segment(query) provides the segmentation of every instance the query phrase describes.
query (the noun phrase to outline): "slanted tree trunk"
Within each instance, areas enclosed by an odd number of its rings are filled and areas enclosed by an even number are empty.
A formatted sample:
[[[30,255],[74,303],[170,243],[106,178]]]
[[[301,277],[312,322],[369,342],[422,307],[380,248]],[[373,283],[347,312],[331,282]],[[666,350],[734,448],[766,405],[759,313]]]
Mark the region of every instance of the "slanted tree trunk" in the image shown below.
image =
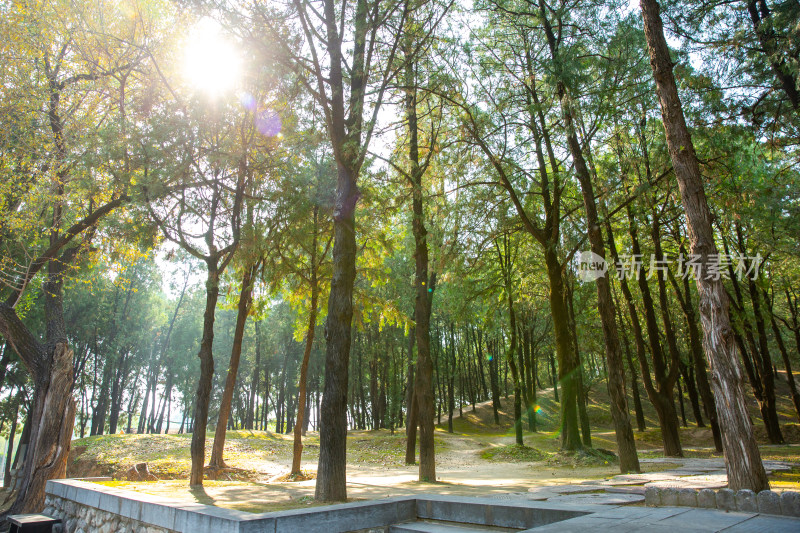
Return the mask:
[[[753,279],[748,279],[747,283],[755,320],[758,342],[758,350],[754,354],[758,368],[758,373],[761,379],[763,395],[759,404],[767,430],[767,434],[771,444],[782,444],[784,440],[781,431],[777,411],[777,404],[775,388],[774,369],[769,348],[764,317],[762,310],[761,294]],[[740,225],[736,223],[736,230],[740,248],[744,251],[743,237]]]
[[[672,273],[668,271],[668,276],[677,296],[687,323],[689,335],[689,345],[697,383],[704,407],[705,412],[711,426],[716,452],[723,452],[723,445],[717,414],[716,403],[709,384],[702,348],[701,339],[696,318],[688,277],[683,278],[683,291],[681,291]],[[686,255],[682,245],[681,245],[680,251]]]
[[[517,336],[517,327],[513,296],[514,292],[513,283],[513,263],[510,239],[508,233],[503,233],[502,239],[496,238],[494,242],[498,260],[503,278],[509,322],[509,330],[510,336],[509,345],[506,356],[511,371],[514,391],[514,421],[515,443],[520,446],[524,445],[523,438],[521,405],[522,403],[522,393],[519,372],[516,362],[516,353],[518,341]]]
[[[679,375],[677,361],[670,361],[669,365],[665,362],[662,347],[660,343],[660,331],[655,312],[655,307],[649,285],[645,276],[638,276],[638,283],[639,291],[642,297],[647,335],[651,353],[654,379],[645,379],[645,374],[650,378],[650,368],[645,359],[641,359],[643,382],[652,404],[656,411],[660,427],[665,456],[679,457],[683,456],[682,448],[680,443],[678,418],[674,402],[674,387]],[[629,225],[628,230],[631,240],[633,257],[641,257],[642,252],[639,243],[637,223],[629,204],[627,211]],[[634,306],[633,301],[629,300],[629,306]]]
[[[608,276],[601,276],[595,279],[598,297],[598,306],[603,332],[608,373],[607,386],[611,400],[611,411],[620,458],[620,468],[623,473],[631,471],[640,472],[639,464],[627,404],[622,353],[616,326],[614,305]],[[563,79],[558,79],[557,91],[566,128],[567,142],[577,177],[581,186],[584,208],[587,218],[587,233],[592,253],[604,259],[606,254],[591,178],[584,154],[578,139],[576,124],[576,111]],[[540,0],[539,9],[544,21],[544,27],[553,62],[560,69],[561,59],[557,41],[549,23],[543,2]],[[586,444],[591,445],[586,427]]]
[[[591,430],[587,412],[588,394],[584,384],[584,370],[581,357],[580,347],[577,335],[577,327],[574,310],[574,296],[572,282],[568,282],[565,287],[566,291],[565,297],[569,315],[571,338],[575,355],[578,362],[577,377],[577,384],[578,394],[577,399],[578,415],[583,445],[587,447],[591,447]]]
[[[46,343],[41,344],[20,320],[12,307],[7,303],[0,303],[0,333],[17,353],[31,375],[34,387],[34,394],[28,414],[29,436],[21,472],[18,479],[16,499],[9,510],[10,514],[41,512],[44,505],[45,485],[49,479],[63,478],[66,473],[66,463],[71,441],[76,407],[72,395],[74,380],[73,352],[68,348],[63,313],[63,280],[64,272],[77,254],[77,249],[66,250],[61,259],[49,262],[47,278],[44,284],[46,331]]]
[[[799,420],[800,420],[800,394],[798,392],[792,372],[789,354],[784,342],[780,329],[773,314],[771,318],[771,322],[773,333],[783,360],[787,381],[795,410]]]
[[[237,317],[234,332],[231,355],[219,411],[209,467],[216,473],[227,466],[224,461],[224,446],[226,437],[227,421],[231,413],[232,402],[237,379],[245,327],[252,302],[253,279],[259,267],[259,262],[245,266],[243,270],[237,313]]]
[[[725,458],[729,485],[732,490],[749,489],[757,492],[770,488],[746,408],[742,374],[739,365],[728,309],[728,300],[722,280],[699,276],[696,281],[700,298],[700,315],[704,333],[703,345],[712,371],[715,397],[726,400],[716,405],[723,436]],[[686,217],[692,254],[698,255],[702,266],[709,264],[711,255],[717,254],[711,222],[712,218],[705,195],[699,165],[684,117],[672,70],[673,65],[663,30],[658,3],[654,0],[640,0],[648,49],[655,79],[669,151],[678,183]]]
[[[755,33],[765,57],[785,94],[795,111],[800,111],[800,93],[797,80],[796,67],[792,67],[791,63],[797,61],[797,55],[788,62],[779,48],[778,38],[775,34],[771,14],[766,0],[746,0],[747,10],[754,28]]]
[[[198,355],[200,362],[200,376],[197,387],[193,413],[191,449],[192,464],[190,480],[190,486],[198,486],[203,484],[205,460],[205,446],[210,396],[214,372],[213,350],[215,311],[219,294],[219,274],[217,257],[211,257],[206,260],[207,271],[206,286],[206,300],[204,313],[202,338]]]
[[[310,356],[313,345],[316,327],[318,300],[318,292],[317,245],[318,235],[317,231],[319,211],[319,207],[316,203],[313,208],[313,218],[314,226],[310,262],[311,269],[309,281],[311,296],[304,351],[300,369],[297,418],[294,428],[293,457],[290,475],[299,475],[301,471],[301,462],[303,446],[302,438],[307,420],[305,419],[306,413],[308,368]]]

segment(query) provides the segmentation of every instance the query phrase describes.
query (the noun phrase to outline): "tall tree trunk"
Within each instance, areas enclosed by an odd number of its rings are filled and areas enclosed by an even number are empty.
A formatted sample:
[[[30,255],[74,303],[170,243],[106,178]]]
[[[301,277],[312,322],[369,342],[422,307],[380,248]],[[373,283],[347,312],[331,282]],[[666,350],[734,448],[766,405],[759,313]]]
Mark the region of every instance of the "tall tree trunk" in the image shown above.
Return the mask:
[[[795,410],[799,420],[800,420],[800,394],[798,392],[792,372],[789,354],[784,342],[780,329],[778,326],[774,316],[771,316],[771,323],[774,336],[779,348],[783,360],[787,381]]]
[[[405,463],[408,465],[416,464],[416,449],[418,418],[418,398],[415,393],[416,387],[415,378],[413,350],[416,337],[413,325],[409,335],[408,358],[407,365],[408,363],[406,386],[406,394],[405,403],[407,411],[406,420],[406,448]]]
[[[408,88],[405,95],[405,109],[409,133],[409,156],[410,171],[408,175],[412,188],[412,229],[415,245],[414,255],[415,265],[415,306],[414,310],[417,353],[417,366],[415,380],[415,390],[419,428],[419,481],[436,481],[434,437],[434,422],[433,365],[431,357],[430,318],[436,278],[435,273],[429,274],[427,232],[425,225],[423,182],[425,166],[420,164],[418,135],[416,63],[410,60],[414,43],[408,42],[406,46],[406,54],[408,58],[405,69],[405,83]]]
[[[3,485],[4,489],[10,487],[11,475],[11,467],[14,448],[14,442],[17,429],[20,403],[23,397],[21,389],[17,396],[17,397],[8,438],[8,444],[6,452],[6,458],[4,468]]]
[[[14,310],[6,303],[0,303],[0,333],[15,350],[31,375],[34,387],[34,394],[28,414],[29,435],[15,500],[8,512],[14,514],[41,512],[44,505],[46,481],[65,477],[76,408],[72,395],[74,380],[73,352],[68,348],[63,311],[63,282],[64,272],[77,254],[77,248],[66,251],[63,257],[48,264],[48,274],[43,288],[45,302],[46,344],[41,344],[20,320]]]
[[[716,406],[723,434],[724,448],[729,485],[732,490],[749,489],[757,492],[770,488],[747,411],[743,386],[743,377],[740,369],[728,311],[728,300],[722,280],[698,276],[696,281],[700,298],[700,314],[704,332],[703,344],[712,372],[715,397],[726,400]],[[686,216],[692,253],[701,257],[701,265],[710,264],[709,255],[717,254],[711,222],[712,218],[706,199],[698,162],[684,117],[672,70],[673,65],[663,30],[658,3],[654,0],[640,0],[643,14],[645,33],[662,113],[668,148],[677,179]]]
[[[762,399],[759,403],[767,430],[767,434],[771,444],[782,444],[784,440],[781,432],[777,411],[777,404],[773,368],[767,336],[764,316],[761,307],[761,294],[753,279],[748,279],[747,283],[755,319],[758,342],[758,349],[754,354],[757,363],[763,391]],[[736,222],[736,230],[740,248],[744,253],[744,246],[743,237],[740,225]]]
[[[695,420],[697,427],[706,427],[702,417],[696,385],[696,382],[693,369],[681,361],[681,375],[687,391],[689,398],[693,416]]]
[[[654,380],[644,382],[646,390],[653,406],[657,412],[665,456],[678,457],[683,456],[679,435],[679,424],[674,402],[674,387],[679,374],[677,361],[671,361],[668,367],[665,361],[662,347],[660,343],[660,329],[655,312],[655,307],[649,285],[646,277],[639,275],[637,281],[643,304],[647,334],[652,360]],[[630,205],[627,207],[628,223],[628,232],[631,239],[633,257],[641,257],[642,253],[639,243],[637,223]],[[643,380],[645,372],[649,378],[649,367],[645,361],[642,367]],[[633,301],[629,299],[629,306],[633,305]]]
[[[701,339],[696,318],[688,277],[684,277],[683,284],[683,291],[681,291],[673,275],[668,270],[668,275],[683,311],[687,323],[689,335],[689,345],[697,383],[701,398],[702,398],[705,412],[711,426],[716,452],[723,452],[723,445],[721,433],[719,426],[715,399],[711,391],[708,379],[705,360],[703,355]],[[681,254],[685,252],[681,245]]]
[[[549,352],[548,355],[550,372],[551,382],[554,392],[554,399],[556,402],[560,402],[558,390],[557,372],[556,367],[555,360],[552,352]]]
[[[506,356],[511,371],[514,391],[514,421],[515,441],[517,445],[523,446],[522,415],[521,410],[522,394],[519,372],[516,362],[516,354],[518,341],[517,332],[516,314],[514,309],[513,266],[511,243],[508,233],[504,233],[502,237],[502,245],[497,238],[494,242],[503,277],[507,308],[509,320],[509,330],[510,336],[509,345]]]
[[[305,417],[306,413],[308,368],[310,356],[313,345],[316,327],[318,300],[317,259],[317,226],[319,209],[316,203],[313,209],[314,231],[310,261],[311,269],[310,282],[311,298],[303,357],[300,370],[298,400],[297,420],[294,429],[293,457],[290,475],[299,475],[301,471],[301,462],[303,446],[302,441],[303,429],[307,421]]]
[[[111,395],[110,413],[109,418],[109,434],[113,435],[117,433],[117,428],[120,412],[122,408],[122,396],[124,391],[126,378],[128,374],[129,352],[125,351],[120,358],[115,378],[112,386]]]
[[[190,486],[199,486],[203,484],[205,460],[205,445],[210,397],[214,372],[213,350],[215,311],[219,294],[219,278],[220,274],[216,257],[206,259],[207,272],[206,287],[206,301],[204,314],[202,339],[198,355],[200,362],[200,375],[196,392],[192,425],[192,438],[190,447],[192,462],[190,481]]]
[[[217,421],[211,457],[208,466],[215,472],[226,467],[224,459],[224,447],[226,436],[227,421],[231,413],[231,407],[237,379],[245,327],[252,301],[253,278],[258,268],[258,264],[252,264],[244,267],[242,277],[237,313],[237,318],[233,338],[231,355]]]
[[[109,389],[112,378],[113,369],[116,358],[112,355],[108,353],[108,357],[103,360],[103,371],[101,385],[99,391],[98,400],[93,410],[92,422],[90,432],[90,436],[103,435],[105,430],[105,421],[108,410],[109,398]]]
[[[616,324],[614,304],[612,299],[610,281],[607,276],[600,276],[595,279],[598,298],[598,306],[603,332],[608,373],[607,386],[611,400],[611,411],[620,458],[620,468],[623,473],[640,471],[633,433],[628,412],[622,355]],[[563,80],[559,80],[558,87],[559,98],[566,127],[567,140],[576,175],[581,186],[584,208],[587,218],[587,233],[592,253],[605,260],[606,253],[591,178],[576,131],[576,111],[567,92]],[[559,64],[559,53],[554,35],[545,24],[552,60]],[[585,442],[590,445],[590,441],[588,437]]]
[[[564,292],[564,285],[561,264],[553,247],[549,246],[545,251],[545,260],[550,290],[549,300],[553,321],[556,350],[559,365],[558,372],[558,381],[561,386],[561,448],[567,450],[581,449],[582,445],[579,432],[577,407],[578,391],[578,381],[576,373],[578,366],[569,331],[569,319]]]
[[[487,338],[487,348],[489,355],[489,362],[490,384],[495,425],[499,425],[499,414],[498,412],[502,407],[500,400],[500,391],[498,377],[498,366],[497,353],[492,343],[490,343]]]
[[[624,344],[627,362],[630,369],[632,393],[634,404],[635,415],[637,423],[637,427],[640,432],[646,430],[646,424],[643,411],[639,389],[637,375],[630,348],[626,340]]]
[[[565,297],[569,314],[571,337],[576,358],[578,360],[577,381],[578,394],[577,398],[578,416],[582,438],[583,445],[587,447],[591,447],[591,429],[587,411],[588,395],[584,382],[584,370],[581,355],[580,347],[577,335],[577,326],[575,317],[573,295],[574,297],[572,282],[566,283],[566,292]]]
[[[338,162],[338,176],[334,222],[333,270],[325,330],[326,345],[325,380],[321,410],[320,433],[320,450],[315,493],[316,500],[329,501],[342,501],[346,499],[346,455],[348,368],[351,344],[351,326],[353,311],[353,287],[356,273],[355,262],[356,252],[354,208],[359,195],[356,183],[357,174],[351,169]]]

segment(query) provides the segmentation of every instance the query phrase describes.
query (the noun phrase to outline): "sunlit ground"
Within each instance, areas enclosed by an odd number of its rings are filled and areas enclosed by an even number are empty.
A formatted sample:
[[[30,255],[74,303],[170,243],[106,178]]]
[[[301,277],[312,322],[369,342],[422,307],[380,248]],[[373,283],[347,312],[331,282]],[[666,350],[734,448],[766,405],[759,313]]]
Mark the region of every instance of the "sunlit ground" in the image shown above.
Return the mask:
[[[349,431],[347,450],[348,496],[352,499],[371,499],[421,493],[452,495],[490,496],[513,492],[527,492],[529,488],[608,478],[619,473],[618,465],[612,460],[606,462],[602,451],[578,455],[559,452],[560,436],[555,430],[558,426],[558,408],[551,389],[539,392],[538,432],[524,431],[525,448],[516,448],[509,411],[514,403],[504,398],[499,425],[495,425],[489,401],[453,414],[453,434],[447,433],[447,418],[443,416],[435,434],[438,483],[417,483],[417,467],[404,465],[405,439],[403,431]],[[68,472],[69,476],[111,475],[123,480],[125,471],[134,463],[145,461],[161,481],[148,483],[113,481],[106,484],[183,502],[195,502],[252,512],[259,512],[312,506],[319,449],[318,435],[311,431],[306,438],[302,468],[312,479],[296,482],[280,482],[288,475],[292,454],[292,436],[259,431],[228,431],[225,459],[231,468],[221,473],[216,480],[208,480],[202,489],[190,490],[187,481],[191,466],[189,451],[190,435],[119,435],[92,437],[74,442]],[[783,433],[788,445],[768,446],[762,428],[755,426],[763,458],[800,463],[800,427],[793,418],[790,403],[782,397],[779,402]],[[603,387],[598,386],[587,411],[593,424],[592,443],[594,450],[617,450]],[[681,439],[686,457],[720,458],[713,448],[710,428],[680,427]],[[640,458],[662,458],[660,433],[654,413],[648,404],[645,411],[648,430],[635,433]],[[774,490],[800,490],[800,470],[790,473],[773,474],[770,479]],[[664,463],[642,463],[643,471],[661,471],[677,465],[668,461]],[[207,458],[214,438],[210,432],[207,441]],[[757,407],[752,417],[757,420]]]

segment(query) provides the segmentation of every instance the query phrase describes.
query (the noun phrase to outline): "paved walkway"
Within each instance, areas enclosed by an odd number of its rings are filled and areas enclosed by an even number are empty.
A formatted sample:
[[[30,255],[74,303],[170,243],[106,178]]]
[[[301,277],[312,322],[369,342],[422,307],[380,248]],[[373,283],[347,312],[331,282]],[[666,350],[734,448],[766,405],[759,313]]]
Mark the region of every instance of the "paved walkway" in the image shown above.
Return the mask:
[[[701,489],[705,488],[716,489],[727,487],[727,478],[723,459],[667,459],[645,459],[640,462],[679,464],[677,468],[658,472],[618,475],[599,481],[587,481],[575,484],[531,488],[527,493],[512,493],[492,496],[497,499],[522,499],[588,507],[594,504],[605,505],[608,509],[585,516],[536,528],[530,533],[565,532],[596,533],[654,532],[658,533],[733,532],[800,533],[800,518],[684,507],[641,507],[647,486]],[[763,461],[768,472],[790,471],[795,464],[779,461]]]
[[[663,488],[718,489],[727,487],[727,478],[723,459],[670,458],[659,459],[643,459],[641,463],[664,463],[681,465],[673,469],[649,473],[616,475],[604,480],[596,481],[585,481],[575,484],[554,485],[531,488],[526,492],[499,494],[492,497],[500,499],[520,499],[575,504],[627,505],[643,502],[646,488],[652,486]],[[792,471],[793,463],[774,461],[763,461],[768,472]]]
[[[592,533],[625,533],[629,532],[676,533],[704,533],[717,532],[734,533],[738,532],[765,533],[800,533],[800,518],[792,518],[779,516],[673,507],[656,508],[634,507],[614,507],[604,511],[532,529],[531,533],[571,532]]]

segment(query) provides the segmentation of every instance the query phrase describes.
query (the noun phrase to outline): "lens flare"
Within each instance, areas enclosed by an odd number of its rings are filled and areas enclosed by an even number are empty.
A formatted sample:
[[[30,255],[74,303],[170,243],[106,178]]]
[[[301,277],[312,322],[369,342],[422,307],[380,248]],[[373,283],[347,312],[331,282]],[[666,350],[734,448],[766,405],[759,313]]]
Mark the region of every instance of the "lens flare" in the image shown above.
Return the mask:
[[[279,136],[282,128],[282,122],[280,117],[277,112],[269,109],[266,109],[259,112],[256,117],[255,122],[256,127],[261,134],[265,136],[272,137]]]
[[[222,29],[216,21],[205,17],[199,21],[188,34],[185,46],[183,68],[183,72],[186,79],[193,87],[215,97],[233,88],[238,82],[240,77],[242,61],[238,50],[223,34]]]

